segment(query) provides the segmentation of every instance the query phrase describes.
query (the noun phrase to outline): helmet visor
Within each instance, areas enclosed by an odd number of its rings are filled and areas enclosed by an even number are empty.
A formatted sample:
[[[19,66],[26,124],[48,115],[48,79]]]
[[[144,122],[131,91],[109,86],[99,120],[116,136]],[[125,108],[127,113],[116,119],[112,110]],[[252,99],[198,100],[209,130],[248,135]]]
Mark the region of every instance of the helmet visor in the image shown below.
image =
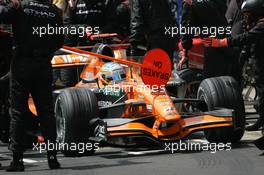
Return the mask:
[[[116,82],[124,80],[126,77],[126,76],[122,70],[120,71],[116,70],[118,71],[115,71],[110,74],[105,74],[105,78],[107,82],[111,82],[112,81]]]

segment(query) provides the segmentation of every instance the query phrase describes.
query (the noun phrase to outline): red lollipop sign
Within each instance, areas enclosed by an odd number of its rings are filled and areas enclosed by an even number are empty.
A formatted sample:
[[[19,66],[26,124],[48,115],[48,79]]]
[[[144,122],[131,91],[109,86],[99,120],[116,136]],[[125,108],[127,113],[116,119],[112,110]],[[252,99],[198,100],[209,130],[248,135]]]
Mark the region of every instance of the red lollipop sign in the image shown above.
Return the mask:
[[[144,57],[143,63],[142,65],[141,74],[143,82],[147,85],[154,86],[154,85],[160,87],[161,85],[165,85],[169,80],[171,76],[171,61],[168,55],[164,50],[160,49],[154,49],[147,52],[147,53]]]

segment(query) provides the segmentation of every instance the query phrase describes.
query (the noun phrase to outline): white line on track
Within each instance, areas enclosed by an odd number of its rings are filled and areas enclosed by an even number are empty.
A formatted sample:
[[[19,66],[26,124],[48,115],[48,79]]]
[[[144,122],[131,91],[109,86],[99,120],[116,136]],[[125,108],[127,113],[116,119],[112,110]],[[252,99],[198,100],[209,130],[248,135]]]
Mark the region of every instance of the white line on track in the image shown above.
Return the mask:
[[[150,150],[146,151],[132,151],[126,153],[129,155],[139,155],[152,154],[166,152],[165,150]]]
[[[26,163],[32,164],[33,163],[37,163],[38,161],[31,159],[25,159],[24,157],[23,161]],[[0,154],[0,156],[1,158],[12,159],[12,156],[9,156],[4,154]]]
[[[23,162],[31,164],[36,163],[38,163],[38,161],[30,159],[23,159]]]
[[[196,142],[204,144],[208,144],[209,142],[207,140],[203,139],[192,139],[188,141],[191,142]]]
[[[150,154],[163,153],[167,151],[163,149],[157,149],[159,150],[155,150],[139,151],[132,151],[128,152],[124,151],[125,152],[129,155],[143,155]],[[192,139],[188,141],[191,142],[195,142],[203,144],[208,144],[209,142],[207,140],[203,139]]]

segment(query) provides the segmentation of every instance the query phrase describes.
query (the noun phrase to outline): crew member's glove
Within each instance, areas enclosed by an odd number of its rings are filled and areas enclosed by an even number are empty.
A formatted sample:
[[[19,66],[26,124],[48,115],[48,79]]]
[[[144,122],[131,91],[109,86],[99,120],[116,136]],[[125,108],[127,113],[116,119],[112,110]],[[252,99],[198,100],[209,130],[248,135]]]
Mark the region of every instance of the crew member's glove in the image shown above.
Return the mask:
[[[202,38],[202,43],[203,43],[205,47],[228,47],[228,42],[227,38],[222,39],[210,38],[204,38],[203,40]]]
[[[181,50],[179,53],[180,58],[181,58],[178,64],[177,65],[177,69],[178,71],[184,69],[188,68],[188,62],[189,60],[187,56],[187,51],[185,50]]]
[[[184,2],[188,4],[188,5],[192,5],[192,0],[184,0]]]

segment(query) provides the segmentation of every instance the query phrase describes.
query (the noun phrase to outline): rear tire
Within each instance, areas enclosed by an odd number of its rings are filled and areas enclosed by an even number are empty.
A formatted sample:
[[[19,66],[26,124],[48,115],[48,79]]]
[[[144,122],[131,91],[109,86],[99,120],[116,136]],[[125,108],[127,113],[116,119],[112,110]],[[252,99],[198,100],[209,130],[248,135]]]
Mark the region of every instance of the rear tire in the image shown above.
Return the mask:
[[[204,131],[206,139],[210,142],[217,142],[217,143],[221,142],[225,143],[230,142],[234,143],[239,142],[244,134],[245,128],[245,111],[244,104],[242,96],[241,91],[237,82],[231,77],[225,76],[221,76],[223,77],[218,77],[206,79],[200,84],[198,91],[198,98],[205,100],[206,104],[207,104],[208,110],[213,110],[218,107],[233,109],[235,113],[234,120],[233,118],[234,123],[234,127],[215,128]]]
[[[96,97],[93,92],[86,88],[71,88],[63,91],[58,97],[55,104],[55,111],[57,127],[57,140],[62,144],[71,145],[88,144],[91,149],[83,151],[84,150],[78,150],[66,149],[62,149],[62,153],[66,156],[82,156],[91,155],[95,152],[94,147],[94,143],[89,141],[89,137],[93,136],[93,131],[89,124],[92,119],[98,117],[99,114],[98,109],[98,105]],[[83,147],[86,148],[86,146]]]

